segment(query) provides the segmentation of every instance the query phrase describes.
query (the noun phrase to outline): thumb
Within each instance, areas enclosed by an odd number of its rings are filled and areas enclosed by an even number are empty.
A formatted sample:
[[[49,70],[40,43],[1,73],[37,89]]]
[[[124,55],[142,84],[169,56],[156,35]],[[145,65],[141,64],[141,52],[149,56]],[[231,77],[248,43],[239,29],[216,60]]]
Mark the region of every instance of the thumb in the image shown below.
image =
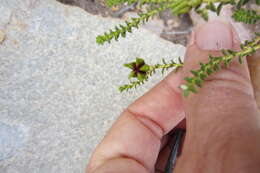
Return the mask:
[[[201,128],[201,125],[206,126],[210,125],[213,128],[220,125],[220,123],[222,128],[226,122],[229,126],[231,120],[233,124],[236,119],[245,118],[253,122],[259,117],[252,115],[252,117],[247,116],[249,110],[256,112],[257,108],[252,87],[246,59],[242,65],[235,59],[228,68],[225,68],[207,78],[202,87],[197,94],[192,94],[186,99],[184,99],[185,110],[187,119],[187,126],[192,126]],[[213,21],[198,27],[193,34],[185,56],[185,62],[183,74],[186,77],[191,75],[190,71],[195,70],[199,68],[199,62],[207,63],[209,59],[209,55],[216,56],[221,56],[221,49],[229,49],[238,50],[240,44],[238,36],[231,24],[225,23],[218,21]]]
[[[189,95],[189,97],[183,100],[186,117],[186,127],[187,131],[181,157],[177,163],[176,168],[176,172],[190,172],[187,170],[193,170],[193,172],[234,172],[235,168],[241,168],[248,165],[250,161],[254,160],[259,161],[260,157],[260,153],[258,148],[260,144],[259,138],[260,120],[250,80],[249,72],[246,61],[242,64],[235,60],[227,67],[213,74],[203,83],[203,87],[199,89],[198,93]],[[183,72],[184,77],[191,75],[190,71],[195,70],[199,68],[199,62],[206,63],[209,59],[209,54],[216,56],[221,56],[221,49],[239,49],[239,39],[233,27],[229,24],[218,21],[213,21],[198,27],[194,32],[186,53]],[[232,167],[230,169],[225,169],[226,164]],[[235,161],[241,160],[244,162],[239,164]]]

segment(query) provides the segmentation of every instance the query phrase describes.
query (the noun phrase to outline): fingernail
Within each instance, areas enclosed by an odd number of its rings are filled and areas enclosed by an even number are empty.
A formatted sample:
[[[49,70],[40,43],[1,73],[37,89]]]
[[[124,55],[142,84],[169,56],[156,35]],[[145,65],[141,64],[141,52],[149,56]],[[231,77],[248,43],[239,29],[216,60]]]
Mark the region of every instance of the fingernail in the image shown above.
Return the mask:
[[[224,23],[220,21],[214,21],[206,23],[204,25],[200,26],[195,30],[195,34],[194,39],[199,49],[206,50],[217,51],[223,49],[232,49],[233,45],[233,37],[232,26],[228,24]]]

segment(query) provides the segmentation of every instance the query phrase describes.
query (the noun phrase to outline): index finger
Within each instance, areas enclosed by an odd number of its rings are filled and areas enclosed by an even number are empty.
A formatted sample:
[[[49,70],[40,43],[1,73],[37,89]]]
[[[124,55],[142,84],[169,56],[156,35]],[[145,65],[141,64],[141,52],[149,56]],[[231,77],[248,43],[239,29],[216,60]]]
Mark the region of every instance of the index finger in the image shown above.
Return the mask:
[[[161,82],[143,96],[137,100],[125,110],[114,124],[97,148],[92,157],[89,165],[87,169],[90,173],[96,170],[100,170],[96,172],[104,172],[101,170],[106,170],[106,172],[118,172],[122,167],[123,172],[152,172],[160,150],[161,141],[162,137],[177,125],[185,116],[182,103],[181,93],[178,88],[181,82],[181,70],[177,73],[171,73]],[[115,167],[110,165],[115,165]]]

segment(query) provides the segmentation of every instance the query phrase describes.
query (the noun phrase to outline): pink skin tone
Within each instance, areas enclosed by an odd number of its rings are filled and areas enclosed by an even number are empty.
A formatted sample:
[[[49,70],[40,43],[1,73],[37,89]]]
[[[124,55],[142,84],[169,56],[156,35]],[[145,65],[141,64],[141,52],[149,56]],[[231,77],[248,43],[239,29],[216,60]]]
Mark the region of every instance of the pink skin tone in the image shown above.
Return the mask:
[[[246,63],[241,65],[236,60],[231,64],[230,68],[221,70],[213,75],[205,82],[204,87],[200,90],[198,94],[192,94],[186,99],[182,98],[181,92],[179,86],[183,81],[184,76],[190,75],[190,69],[198,69],[198,62],[207,62],[209,54],[216,55],[220,55],[219,49],[239,49],[239,40],[237,35],[231,25],[216,21],[214,21],[197,28],[192,35],[191,40],[186,52],[184,68],[177,73],[171,73],[166,78],[147,93],[132,104],[126,109],[114,124],[101,143],[97,146],[87,167],[87,173],[116,173],[120,172],[129,173],[145,173],[156,172],[155,167],[163,170],[163,168],[168,151],[162,147],[170,138],[167,134],[175,127],[186,117],[186,128],[187,132],[184,143],[181,155],[177,161],[176,170],[177,173],[185,173],[189,172],[198,173],[242,173],[246,172],[255,173],[260,173],[260,116],[255,101],[248,70]]]

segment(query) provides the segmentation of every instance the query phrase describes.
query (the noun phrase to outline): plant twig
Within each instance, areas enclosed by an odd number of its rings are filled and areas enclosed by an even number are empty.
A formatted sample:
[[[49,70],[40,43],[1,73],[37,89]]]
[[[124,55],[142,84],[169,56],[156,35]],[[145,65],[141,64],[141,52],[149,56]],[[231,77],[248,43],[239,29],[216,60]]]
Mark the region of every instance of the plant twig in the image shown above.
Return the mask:
[[[225,50],[221,51],[223,52],[223,56],[218,57],[214,57],[210,56],[209,59],[210,59],[208,63],[200,63],[200,69],[192,71],[191,72],[193,76],[191,77],[185,77],[186,83],[185,85],[181,85],[180,87],[183,91],[183,94],[186,98],[192,91],[192,93],[196,93],[198,88],[202,87],[203,84],[208,76],[218,71],[222,68],[222,62],[226,68],[230,63],[231,61],[237,57],[239,58],[239,62],[242,63],[243,58],[244,58],[253,54],[257,51],[256,50],[260,49],[260,37],[259,35],[252,41],[248,41],[244,44],[241,44],[241,50],[239,51]]]
[[[179,63],[174,62],[173,60],[169,63],[167,63],[163,58],[162,62],[164,62],[162,64],[150,65],[146,64],[143,59],[139,58],[136,58],[136,60],[137,61],[126,64],[124,65],[132,70],[129,75],[129,79],[131,80],[133,78],[138,79],[134,81],[130,81],[130,83],[119,87],[119,90],[120,92],[127,91],[130,89],[135,88],[140,85],[144,84],[156,71],[157,70],[161,69],[162,74],[166,71],[173,67],[175,71],[176,71],[182,67],[183,67],[183,62],[182,62],[179,57]]]
[[[253,10],[239,9],[237,10],[236,10],[232,16],[235,20],[235,21],[239,22],[243,22],[247,24],[254,24],[258,21],[260,20],[260,15],[258,14],[257,13],[257,12]]]

